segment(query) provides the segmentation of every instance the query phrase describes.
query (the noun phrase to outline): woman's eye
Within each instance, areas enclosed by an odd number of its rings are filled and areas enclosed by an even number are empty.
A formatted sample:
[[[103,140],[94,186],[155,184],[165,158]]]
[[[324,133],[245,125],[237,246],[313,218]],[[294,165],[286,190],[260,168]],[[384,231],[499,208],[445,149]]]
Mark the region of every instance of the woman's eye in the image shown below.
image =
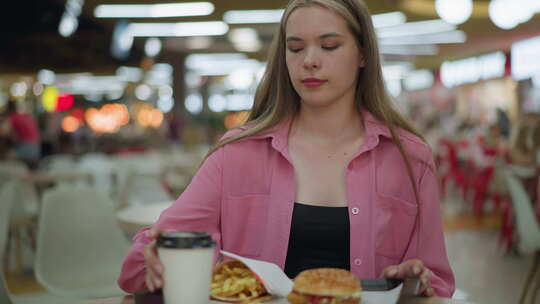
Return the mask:
[[[340,46],[338,45],[334,46],[323,46],[322,48],[325,50],[331,51],[336,49]]]
[[[289,48],[289,52],[290,51],[294,53],[297,53],[303,49],[301,48]]]

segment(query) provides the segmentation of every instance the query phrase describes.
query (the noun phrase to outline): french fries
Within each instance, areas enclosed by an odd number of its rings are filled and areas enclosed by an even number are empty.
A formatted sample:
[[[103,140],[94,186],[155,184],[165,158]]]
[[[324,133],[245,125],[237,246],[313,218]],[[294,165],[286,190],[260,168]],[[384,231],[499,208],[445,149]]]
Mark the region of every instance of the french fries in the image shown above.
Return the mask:
[[[228,261],[217,265],[213,274],[210,293],[213,298],[223,301],[245,303],[259,303],[271,300],[272,298],[267,292],[264,286],[248,267],[239,261],[234,260],[232,261]]]

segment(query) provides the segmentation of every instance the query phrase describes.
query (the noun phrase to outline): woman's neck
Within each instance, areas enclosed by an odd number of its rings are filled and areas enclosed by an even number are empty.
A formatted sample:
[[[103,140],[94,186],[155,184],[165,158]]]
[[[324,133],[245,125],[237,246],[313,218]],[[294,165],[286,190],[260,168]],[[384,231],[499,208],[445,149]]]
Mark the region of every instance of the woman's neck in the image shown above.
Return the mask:
[[[327,107],[315,107],[301,106],[300,110],[293,125],[294,133],[299,132],[303,136],[316,141],[325,142],[340,142],[347,139],[357,138],[363,134],[361,122],[361,117],[359,112],[352,104],[347,106],[340,104],[334,104],[333,106]]]

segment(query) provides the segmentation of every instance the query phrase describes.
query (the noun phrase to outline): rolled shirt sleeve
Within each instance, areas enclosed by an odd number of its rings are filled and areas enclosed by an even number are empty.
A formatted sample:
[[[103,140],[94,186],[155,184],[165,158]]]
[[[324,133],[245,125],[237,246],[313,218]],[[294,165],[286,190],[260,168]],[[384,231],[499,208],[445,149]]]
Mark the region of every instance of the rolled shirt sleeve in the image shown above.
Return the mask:
[[[154,225],[165,231],[202,231],[211,233],[213,239],[217,242],[216,253],[221,249],[220,222],[222,183],[223,148],[220,148],[208,157],[193,178],[189,185],[172,206],[162,212],[158,220]],[[118,283],[121,289],[129,293],[135,293],[147,289],[145,284],[146,266],[143,254],[145,246],[153,240],[149,235],[150,226],[140,230],[133,239],[133,245],[124,261]]]
[[[411,259],[420,259],[428,269],[434,272],[431,281],[431,285],[437,296],[444,297],[451,297],[454,291],[455,287],[454,275],[450,267],[446,251],[443,231],[440,198],[439,183],[435,173],[435,165],[431,154],[420,179],[418,188],[420,200],[420,206],[419,221],[414,229],[410,245],[405,254],[404,261]]]

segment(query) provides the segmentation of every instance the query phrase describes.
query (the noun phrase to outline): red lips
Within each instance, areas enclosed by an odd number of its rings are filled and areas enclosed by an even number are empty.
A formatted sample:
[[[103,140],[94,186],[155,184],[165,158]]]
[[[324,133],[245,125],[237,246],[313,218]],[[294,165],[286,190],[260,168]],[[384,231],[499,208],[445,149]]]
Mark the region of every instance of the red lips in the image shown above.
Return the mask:
[[[313,87],[318,87],[327,82],[327,80],[323,80],[316,78],[306,78],[302,80],[302,82],[306,87],[315,88]]]

